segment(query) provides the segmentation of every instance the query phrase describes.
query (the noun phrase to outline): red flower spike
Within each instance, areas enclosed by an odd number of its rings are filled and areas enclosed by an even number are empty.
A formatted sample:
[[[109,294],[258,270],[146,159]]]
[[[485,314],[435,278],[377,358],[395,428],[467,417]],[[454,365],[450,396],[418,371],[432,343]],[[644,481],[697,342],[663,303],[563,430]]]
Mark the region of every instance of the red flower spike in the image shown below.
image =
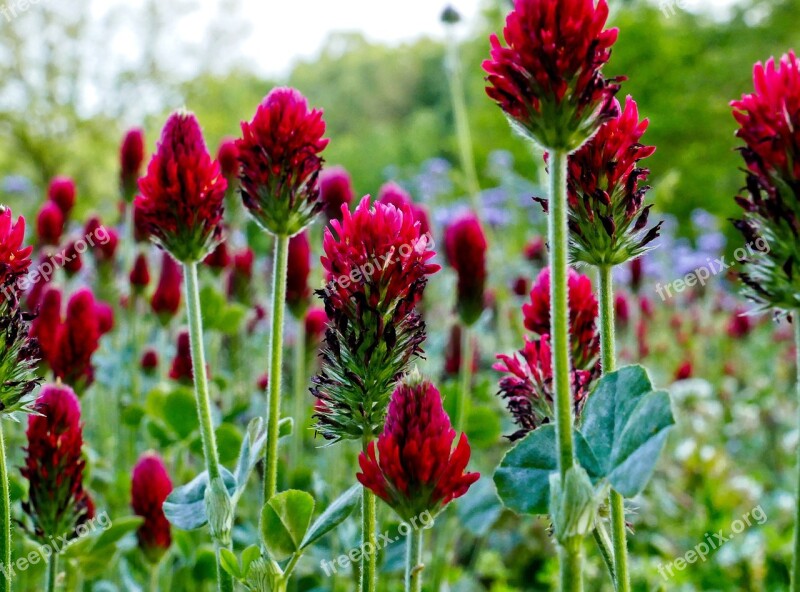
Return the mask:
[[[142,130],[138,128],[134,128],[127,132],[120,147],[120,189],[125,200],[128,202],[132,201],[137,189],[137,181],[140,175],[144,159],[144,134]]]
[[[504,111],[515,128],[545,148],[571,151],[576,149],[592,136],[603,122],[617,114],[611,99],[619,89],[620,79],[605,80],[600,70],[610,58],[611,48],[617,38],[617,29],[604,30],[609,10],[605,0],[555,0],[515,0],[514,8],[507,18],[503,34],[507,47],[503,46],[496,35],[491,35],[491,57],[483,63],[489,85],[486,92]]]
[[[56,245],[60,242],[64,227],[65,220],[63,212],[57,204],[50,201],[44,203],[37,216],[37,234],[40,244],[45,245]]]
[[[378,196],[378,202],[386,204],[390,204],[400,209],[406,205],[410,207],[416,221],[420,223],[420,234],[422,235],[430,233],[430,224],[427,210],[422,206],[414,202],[410,194],[397,184],[393,182],[388,182],[380,188]]]
[[[326,327],[329,320],[324,308],[314,307],[309,309],[306,313],[304,322],[305,326],[306,340],[309,346],[316,348],[324,336]]]
[[[59,207],[65,219],[68,217],[74,206],[76,199],[76,189],[74,181],[70,177],[62,176],[57,176],[51,180],[48,189],[48,199]]]
[[[169,377],[173,380],[190,384],[193,382],[193,363],[191,355],[191,346],[189,333],[186,331],[182,331],[178,334],[176,351],[169,374]]]
[[[53,362],[57,349],[58,332],[62,322],[62,293],[57,287],[48,287],[43,294],[38,312],[31,324],[31,336],[38,341],[43,360],[52,367]]]
[[[132,269],[129,276],[129,279],[132,289],[137,292],[142,292],[149,284],[150,280],[150,276],[148,260],[146,255],[142,253],[139,253],[136,258]]]
[[[251,288],[255,258],[254,252],[248,247],[247,247],[235,253],[232,259],[232,264],[230,274],[228,278],[228,296],[235,298],[241,302],[248,302],[250,299]]]
[[[342,205],[346,205],[348,209],[354,197],[354,192],[350,175],[343,167],[330,167],[323,170],[319,176],[320,200],[322,201],[324,214],[328,220],[341,220],[341,209]]]
[[[51,365],[54,375],[66,383],[80,390],[92,383],[94,376],[94,369],[92,365],[92,356],[99,347],[100,325],[97,313],[97,303],[91,290],[84,288],[74,293],[69,300],[64,322],[59,326],[56,338],[56,347]]]
[[[220,144],[217,155],[217,159],[220,165],[221,172],[227,179],[231,180],[238,176],[239,172],[239,154],[235,139],[231,138],[225,138]]]
[[[41,541],[61,536],[68,540],[76,537],[76,529],[92,517],[94,513],[94,507],[88,494],[83,487],[83,475],[85,464],[82,453],[83,444],[80,405],[72,389],[61,385],[49,385],[44,387],[36,403],[36,409],[40,415],[31,415],[28,419],[26,457],[21,473],[29,481],[28,501],[23,503],[23,509],[32,519],[32,534]]]
[[[173,317],[177,314],[181,301],[182,277],[182,270],[180,266],[168,253],[163,253],[161,272],[157,287],[151,298],[151,308],[159,317],[162,323],[166,324]]]
[[[221,174],[219,164],[210,158],[198,121],[192,113],[176,112],[167,120],[156,152],[149,164],[146,176],[139,180],[140,195],[136,196],[135,205],[140,211],[141,220],[151,239],[183,263],[200,261],[214,248],[221,238],[221,226],[224,196],[228,183]]]
[[[486,265],[487,241],[479,220],[474,214],[470,213],[454,221],[445,231],[445,252],[448,262],[454,269],[458,276],[457,291],[457,307],[462,322],[469,326],[475,323],[482,314],[484,307],[484,294],[487,275]]]
[[[464,495],[479,478],[479,474],[465,472],[470,456],[470,449],[466,435],[462,433],[455,446],[456,434],[443,408],[440,393],[429,381],[423,380],[418,375],[411,377],[397,387],[392,396],[387,415],[386,425],[377,442],[372,441],[359,457],[361,471],[357,475],[359,482],[385,501],[405,521],[429,512],[434,518],[451,501]]]
[[[25,231],[25,218],[19,217],[15,223],[11,210],[4,206],[0,206],[0,289],[16,284],[26,273],[31,263],[30,256],[33,248],[29,246],[23,246]]]
[[[97,302],[96,307],[96,312],[98,323],[98,328],[101,336],[108,333],[113,329],[115,320],[114,311],[113,307],[107,303],[103,302]]]
[[[308,306],[311,293],[308,281],[311,269],[311,251],[307,230],[290,239],[288,255],[288,268],[286,294],[286,301],[289,308],[295,318],[302,318],[305,310]]]
[[[137,531],[139,545],[147,559],[156,565],[171,544],[171,528],[162,508],[164,502],[173,489],[172,482],[162,459],[156,453],[146,453],[140,457],[133,470],[131,490],[131,505],[135,515],[143,517],[144,521]]]
[[[68,277],[72,277],[82,269],[83,265],[83,257],[81,252],[77,248],[77,241],[70,241],[64,249],[64,260],[63,267]]]
[[[231,258],[228,249],[227,244],[224,240],[204,259],[203,263],[215,271],[220,271],[226,268],[231,263]]]
[[[91,241],[89,245],[94,247],[92,252],[96,260],[101,263],[113,261],[119,241],[119,237],[115,229],[103,225],[100,219],[96,216],[89,219],[84,228],[84,234],[87,242]]]
[[[140,366],[145,373],[151,374],[155,372],[158,367],[159,363],[159,357],[157,351],[153,349],[147,349],[142,355],[140,362]]]
[[[328,144],[328,140],[322,138],[326,128],[321,111],[309,109],[306,99],[296,90],[288,88],[276,88],[271,91],[260,104],[252,121],[241,123],[242,137],[237,142],[241,167],[240,176],[244,204],[258,223],[270,233],[282,236],[293,236],[307,226],[323,207],[317,182],[323,160],[319,155]]]

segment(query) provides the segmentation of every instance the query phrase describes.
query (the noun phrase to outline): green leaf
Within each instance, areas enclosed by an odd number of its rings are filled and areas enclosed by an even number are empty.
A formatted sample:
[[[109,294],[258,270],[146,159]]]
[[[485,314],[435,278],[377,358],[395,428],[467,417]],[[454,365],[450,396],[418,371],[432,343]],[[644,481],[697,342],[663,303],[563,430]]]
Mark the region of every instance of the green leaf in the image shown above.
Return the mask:
[[[362,485],[356,484],[331,503],[308,530],[300,545],[300,549],[304,549],[313,544],[344,521],[359,506],[362,493]]]
[[[235,554],[229,549],[222,547],[219,551],[220,564],[225,571],[237,580],[241,580],[243,577],[242,571],[240,567],[239,562]]]
[[[252,563],[261,557],[261,548],[257,545],[251,545],[244,549],[241,556],[242,568],[241,570],[242,578],[246,578],[249,572]]]
[[[668,392],[653,390],[645,369],[640,366],[627,366],[601,378],[587,402],[582,415],[583,419],[581,431],[591,445],[592,455],[602,475],[606,476],[614,489],[625,497],[633,497],[644,489],[652,474],[670,429],[674,424]],[[585,458],[579,456],[583,464]]]
[[[300,545],[310,525],[314,507],[314,499],[309,493],[297,490],[287,490],[272,497],[263,507],[261,515],[260,528],[262,539],[269,553],[277,560],[283,560],[300,550]]]
[[[130,533],[135,532],[143,522],[143,518],[136,516],[126,516],[128,517],[115,518],[108,528],[103,529],[92,548],[92,553],[98,552],[112,545],[114,545],[125,536]]]
[[[195,431],[199,425],[194,395],[189,388],[180,387],[169,393],[164,400],[163,417],[166,424],[177,434],[180,439],[184,439]]]
[[[290,417],[286,417],[279,420],[279,439],[290,436],[293,432],[294,428],[294,419]]]
[[[235,471],[235,476],[237,484],[237,494],[240,495],[245,488],[250,475],[254,467],[262,457],[267,435],[264,418],[258,417],[250,421],[245,435],[242,441]]]
[[[193,530],[206,524],[207,520],[205,509],[205,492],[208,486],[208,473],[204,471],[188,483],[173,490],[163,503],[162,507],[169,522],[178,528],[185,530]],[[234,495],[236,488],[236,479],[226,468],[220,467],[223,481],[230,495]]]
[[[500,418],[493,408],[486,406],[481,406],[472,408],[469,412],[466,431],[468,433],[470,445],[476,448],[483,448],[495,445],[500,437],[502,431],[502,427]]]

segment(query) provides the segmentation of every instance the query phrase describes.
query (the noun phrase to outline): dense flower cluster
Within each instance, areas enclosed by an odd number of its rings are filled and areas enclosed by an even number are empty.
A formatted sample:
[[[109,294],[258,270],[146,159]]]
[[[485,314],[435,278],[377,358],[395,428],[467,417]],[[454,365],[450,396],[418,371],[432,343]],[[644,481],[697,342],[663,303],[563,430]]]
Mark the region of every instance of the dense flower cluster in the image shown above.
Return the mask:
[[[0,205],[0,290],[3,290],[3,296],[7,298],[12,294],[11,288],[17,284],[17,280],[26,273],[31,263],[30,257],[33,247],[23,245],[25,230],[25,220],[21,217],[14,221],[11,210],[4,206]],[[16,295],[16,289],[12,292]]]
[[[37,414],[28,417],[26,459],[20,473],[29,481],[28,500],[21,505],[32,522],[30,529],[33,535],[43,541],[51,537],[63,537],[67,540],[76,537],[76,530],[94,515],[94,505],[83,485],[83,475],[85,464],[82,454],[83,443],[80,406],[77,398],[69,386],[49,385],[44,388],[36,403]]]
[[[237,142],[241,167],[240,176],[244,204],[258,223],[271,234],[291,237],[307,226],[324,206],[319,194],[318,178],[323,160],[319,155],[329,142],[322,137],[326,128],[320,110],[309,110],[306,99],[296,90],[288,88],[278,88],[271,91],[260,104],[252,121],[241,123],[242,136]]]
[[[600,125],[618,113],[612,99],[619,88],[618,79],[605,79],[600,71],[610,58],[611,48],[617,38],[617,29],[604,29],[609,12],[606,0],[568,0],[515,0],[514,8],[507,18],[503,34],[507,47],[503,46],[496,35],[491,36],[491,58],[483,63],[489,85],[486,92],[505,112],[513,127],[545,148],[571,151],[579,147],[596,132]]]
[[[604,123],[596,135],[569,158],[568,191],[572,259],[576,261],[598,266],[614,266],[640,256],[659,234],[661,223],[645,231],[651,206],[642,206],[648,187],[640,184],[646,180],[649,170],[638,166],[639,161],[653,154],[656,147],[641,145],[640,140],[648,125],[648,119],[640,122],[636,102],[629,97],[620,115]]]
[[[410,520],[426,512],[434,516],[453,500],[465,494],[471,485],[478,480],[480,474],[465,472],[470,458],[470,448],[465,434],[461,434],[455,446],[456,433],[442,406],[441,395],[433,384],[417,376],[410,377],[397,387],[392,396],[384,428],[377,441],[370,442],[366,451],[359,455],[360,472],[356,475],[359,481],[393,508],[403,520]]]
[[[347,438],[359,439],[377,436],[382,430],[386,407],[394,385],[414,357],[421,354],[421,345],[425,338],[425,325],[415,308],[422,295],[428,276],[440,268],[429,261],[435,254],[429,247],[428,237],[420,236],[419,224],[408,206],[400,208],[376,202],[371,208],[369,197],[364,197],[352,215],[343,205],[343,221],[331,221],[323,242],[325,254],[321,259],[328,281],[327,287],[316,292],[323,299],[330,322],[326,333],[322,370],[314,379],[313,393],[319,400],[317,430],[330,440]]]
[[[747,262],[746,271],[741,276],[748,288],[748,296],[766,308],[773,307],[783,311],[796,310],[800,304],[800,244],[797,239],[800,228],[800,59],[791,51],[778,62],[772,57],[766,64],[756,63],[754,70],[754,91],[731,103],[739,127],[737,134],[746,144],[740,150],[747,167],[747,179],[744,194],[736,199],[744,211],[744,218],[735,222],[747,242],[760,250]]]
[[[351,178],[347,171],[342,167],[329,167],[322,171],[319,177],[320,198],[323,204],[323,210],[324,214],[328,220],[341,220],[341,208],[343,204],[349,207],[354,197],[354,192]]]
[[[220,172],[219,164],[211,159],[197,119],[191,113],[177,112],[170,116],[165,125],[157,149],[148,166],[147,173],[139,182],[140,195],[136,196],[135,205],[141,217],[141,222],[152,239],[181,262],[194,262],[202,260],[215,246],[220,239],[224,197],[227,186],[227,182]]]
[[[420,223],[420,234],[426,234],[430,232],[430,223],[428,213],[425,207],[413,201],[412,196],[396,183],[392,182],[386,182],[379,190],[378,197],[378,201],[385,204],[391,204],[398,208],[405,206],[410,207],[414,215],[415,220]]]
[[[147,453],[142,456],[134,467],[131,488],[131,504],[135,514],[144,518],[144,522],[137,531],[138,544],[147,558],[154,563],[158,562],[171,544],[171,528],[162,508],[162,504],[173,489],[171,480],[162,459],[154,453]]]
[[[51,201],[46,201],[42,206],[37,216],[36,222],[37,236],[41,245],[56,245],[60,242],[63,232],[65,224],[65,218],[62,210],[57,204]]]
[[[479,220],[474,214],[468,213],[455,220],[446,228],[444,242],[446,258],[457,274],[457,307],[460,318],[468,326],[473,324],[479,319],[484,308],[484,293],[487,276],[486,262],[487,250],[487,241]]]

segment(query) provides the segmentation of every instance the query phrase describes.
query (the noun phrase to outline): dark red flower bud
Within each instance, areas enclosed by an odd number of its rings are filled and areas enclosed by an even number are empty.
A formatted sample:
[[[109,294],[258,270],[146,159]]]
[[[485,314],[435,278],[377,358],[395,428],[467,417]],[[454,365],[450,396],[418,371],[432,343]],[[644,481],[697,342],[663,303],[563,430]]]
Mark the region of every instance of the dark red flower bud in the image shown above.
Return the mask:
[[[261,391],[266,392],[269,386],[269,375],[265,373],[258,377],[257,382],[257,388]]]
[[[354,197],[354,192],[350,175],[343,167],[334,166],[322,170],[319,176],[320,200],[322,201],[324,214],[328,220],[342,220],[341,209],[342,205],[346,205],[348,209]]]
[[[141,292],[149,285],[150,278],[149,266],[147,256],[143,253],[139,253],[136,258],[132,269],[129,276],[129,280],[133,290]]]
[[[693,366],[690,360],[685,360],[675,371],[675,381],[685,380],[692,377],[693,373]]]
[[[302,318],[305,310],[308,307],[311,291],[308,281],[311,269],[311,251],[307,230],[289,239],[288,266],[286,296],[287,305],[295,318]]]
[[[31,336],[37,339],[44,360],[51,366],[57,347],[57,339],[59,328],[62,322],[62,293],[57,287],[48,287],[43,293],[37,315],[31,323]]]
[[[26,273],[31,263],[30,256],[33,248],[29,246],[23,246],[25,231],[25,218],[19,217],[15,223],[11,210],[4,206],[0,206],[0,289],[15,285],[19,279]],[[17,287],[12,289],[16,296]]]
[[[635,294],[638,294],[641,288],[644,276],[644,257],[638,257],[630,261],[629,265],[630,273],[630,280],[631,288]]]
[[[143,223],[152,239],[181,262],[199,262],[214,248],[221,237],[221,225],[224,199],[227,182],[220,172],[219,164],[210,157],[198,122],[194,115],[184,112],[176,112],[167,120],[155,154],[150,161],[146,176],[139,180],[140,195],[136,197],[135,203],[141,214]]]
[[[187,331],[181,331],[178,336],[175,356],[173,360],[169,375],[171,379],[189,384],[193,384],[193,363],[191,355],[191,349],[190,336]]]
[[[652,302],[648,297],[642,296],[639,300],[639,304],[640,310],[643,316],[649,319],[651,319],[654,315],[655,310]]]
[[[518,276],[512,283],[512,291],[515,295],[523,297],[529,294],[530,288],[530,284],[527,278],[522,276]]]
[[[305,321],[305,326],[306,340],[310,347],[316,348],[324,336],[326,327],[329,320],[324,308],[316,307],[312,307],[306,312]]]
[[[527,260],[537,265],[545,265],[547,262],[547,249],[545,240],[541,237],[535,237],[525,246],[524,255]]]
[[[96,307],[96,312],[98,323],[98,328],[101,335],[108,333],[113,329],[115,320],[113,307],[107,303],[103,302],[97,302]]]
[[[82,253],[77,248],[77,241],[70,241],[64,249],[64,254],[63,267],[68,277],[71,277],[78,273],[83,267],[83,260]]]
[[[47,201],[43,205],[38,214],[37,219],[37,234],[40,244],[47,245],[56,245],[60,242],[64,227],[64,215],[61,209],[55,202]]]
[[[134,198],[144,159],[144,134],[142,130],[138,128],[133,128],[126,133],[120,148],[120,188],[125,201],[130,202]]]
[[[74,181],[70,178],[65,176],[57,176],[51,180],[48,189],[48,199],[59,207],[63,215],[64,219],[67,219],[75,204],[76,198],[76,189]]]
[[[753,329],[754,325],[752,317],[748,315],[748,311],[742,307],[737,307],[731,314],[727,327],[727,335],[735,339],[740,339],[745,337],[750,334]]]
[[[98,217],[93,217],[85,224],[84,233],[87,242],[94,247],[92,252],[95,258],[99,262],[109,262],[113,260],[118,246],[119,238],[118,234],[114,228],[110,227],[104,226]]]
[[[430,224],[428,214],[425,207],[414,202],[410,194],[397,184],[393,182],[388,182],[380,188],[378,196],[378,201],[385,204],[390,204],[400,209],[407,205],[412,211],[415,220],[420,223],[420,234],[423,235],[430,232]]]
[[[181,301],[182,279],[182,270],[180,266],[169,254],[165,252],[162,258],[162,266],[158,284],[155,291],[152,296],[151,303],[152,310],[157,314],[163,323],[166,323],[177,314]]]
[[[236,141],[241,165],[240,178],[244,204],[259,224],[274,235],[293,236],[307,226],[324,206],[319,195],[318,181],[322,160],[319,155],[328,144],[328,140],[322,138],[326,128],[320,110],[309,110],[306,99],[296,90],[288,88],[275,88],[264,98],[251,122],[241,122],[242,138]]]
[[[385,501],[404,520],[410,520],[427,512],[435,517],[451,501],[465,494],[478,479],[479,473],[465,473],[470,457],[470,448],[466,435],[462,433],[455,447],[456,433],[442,406],[441,395],[431,382],[421,379],[418,375],[407,378],[393,393],[387,414],[386,425],[377,442],[370,442],[366,451],[359,454],[360,471],[357,475],[359,482]]]
[[[628,300],[624,294],[620,293],[615,296],[615,316],[618,324],[623,327],[627,326],[630,320],[630,308]]]
[[[240,302],[248,302],[250,298],[254,265],[255,261],[255,254],[249,246],[236,252],[232,259],[232,264],[230,274],[228,278],[228,296],[235,298]]]
[[[164,502],[173,489],[172,483],[166,468],[161,458],[156,453],[147,453],[142,455],[133,470],[131,490],[131,505],[135,514],[144,518],[144,521],[137,531],[139,545],[147,559],[153,563],[157,563],[171,544],[171,528],[162,508]]]
[[[140,361],[140,365],[143,370],[147,373],[152,373],[158,368],[159,362],[159,357],[157,351],[153,349],[147,349],[143,354]]]
[[[217,155],[217,159],[219,163],[222,174],[228,179],[234,179],[239,173],[239,152],[237,147],[235,138],[225,138],[220,144]]]
[[[486,269],[486,259],[487,245],[486,238],[478,218],[473,214],[469,213],[459,218],[446,228],[444,241],[446,258],[458,275],[457,294],[457,307],[462,321],[468,326],[474,324],[483,312],[485,287],[487,274]]]
[[[220,271],[226,268],[230,263],[231,258],[230,257],[226,241],[222,241],[204,260],[204,264],[216,271]]]
[[[29,482],[28,501],[23,503],[23,509],[32,521],[32,534],[41,541],[61,536],[68,540],[76,538],[76,530],[94,515],[94,507],[83,485],[83,475],[85,464],[82,453],[83,444],[80,405],[72,389],[61,385],[49,385],[44,387],[35,405],[39,415],[32,415],[28,418],[26,458],[21,473]]]
[[[92,356],[99,347],[100,329],[95,298],[90,289],[84,288],[74,293],[68,301],[65,321],[59,326],[56,349],[51,366],[55,376],[68,384],[80,389],[91,384],[94,377],[94,369],[92,365]]]

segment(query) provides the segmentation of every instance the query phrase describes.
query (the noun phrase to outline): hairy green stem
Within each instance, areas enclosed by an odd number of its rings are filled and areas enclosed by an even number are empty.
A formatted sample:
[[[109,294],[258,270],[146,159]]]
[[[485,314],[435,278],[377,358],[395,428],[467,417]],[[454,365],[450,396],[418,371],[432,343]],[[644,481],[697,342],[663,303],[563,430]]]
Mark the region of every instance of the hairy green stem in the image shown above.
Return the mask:
[[[358,592],[377,592],[377,519],[376,515],[377,511],[376,497],[368,488],[363,488],[362,503],[362,542],[361,579]],[[368,442],[365,438],[364,449],[367,450]]]
[[[798,497],[796,504],[796,515],[794,529],[794,546],[791,587],[792,592],[800,592],[800,447],[798,447],[797,471],[798,473],[798,489],[797,493]],[[796,367],[798,375],[797,382],[797,395],[799,403],[800,401],[800,310],[796,310],[793,315],[792,320],[794,326],[796,351]],[[800,416],[800,409],[798,413]]]
[[[272,289],[272,315],[270,337],[270,369],[267,406],[268,406],[267,419],[268,429],[265,456],[264,497],[265,502],[277,493],[278,461],[278,447],[281,393],[282,371],[283,330],[285,310],[287,272],[289,243],[290,237],[286,236],[276,236],[275,240],[273,284]]]
[[[472,338],[472,332],[470,326],[462,325],[461,330],[461,340],[460,349],[461,353],[460,368],[460,386],[457,404],[457,408],[456,431],[463,434],[467,426],[470,404],[470,393],[472,380],[473,358],[474,358]]]
[[[424,530],[415,528],[407,536],[406,574],[405,577],[405,592],[422,592],[422,576],[424,565],[422,561],[423,541]]]
[[[579,538],[573,538],[567,543],[559,548],[561,592],[583,592],[582,575],[582,540]]]
[[[307,401],[305,388],[307,383],[306,368],[306,339],[304,318],[297,318],[297,333],[294,348],[294,371],[293,375],[294,389],[294,403],[293,418],[295,423],[294,427],[292,457],[292,463],[299,463],[302,455],[305,433],[306,401]]]
[[[593,536],[613,583],[615,580],[614,554],[610,537],[603,521],[599,519],[595,521],[595,527],[593,531]]]
[[[11,592],[11,577],[6,575],[12,573],[11,569],[11,529],[10,500],[9,477],[7,467],[5,440],[2,423],[2,418],[0,418],[0,487],[2,487],[2,491],[0,491],[0,520],[2,520],[2,534],[0,534],[0,560],[8,571],[4,571],[0,577],[0,591],[5,592]]]
[[[212,421],[211,406],[206,369],[205,351],[203,341],[203,327],[198,284],[197,262],[184,263],[184,270],[186,278],[186,299],[188,315],[191,352],[195,391],[195,397],[200,427],[201,439],[206,467],[210,484],[216,480],[222,480],[215,434]],[[219,552],[224,545],[217,540],[212,530],[216,549],[217,561],[218,589],[222,592],[229,592],[233,590],[233,579],[221,566]]]
[[[616,365],[615,346],[615,325],[614,296],[612,270],[611,266],[600,266],[599,271],[601,353],[602,373],[606,374],[615,370]],[[612,490],[609,496],[609,503],[611,510],[611,524],[614,553],[614,570],[615,584],[617,592],[630,592],[630,580],[628,562],[627,537],[623,496]]]

